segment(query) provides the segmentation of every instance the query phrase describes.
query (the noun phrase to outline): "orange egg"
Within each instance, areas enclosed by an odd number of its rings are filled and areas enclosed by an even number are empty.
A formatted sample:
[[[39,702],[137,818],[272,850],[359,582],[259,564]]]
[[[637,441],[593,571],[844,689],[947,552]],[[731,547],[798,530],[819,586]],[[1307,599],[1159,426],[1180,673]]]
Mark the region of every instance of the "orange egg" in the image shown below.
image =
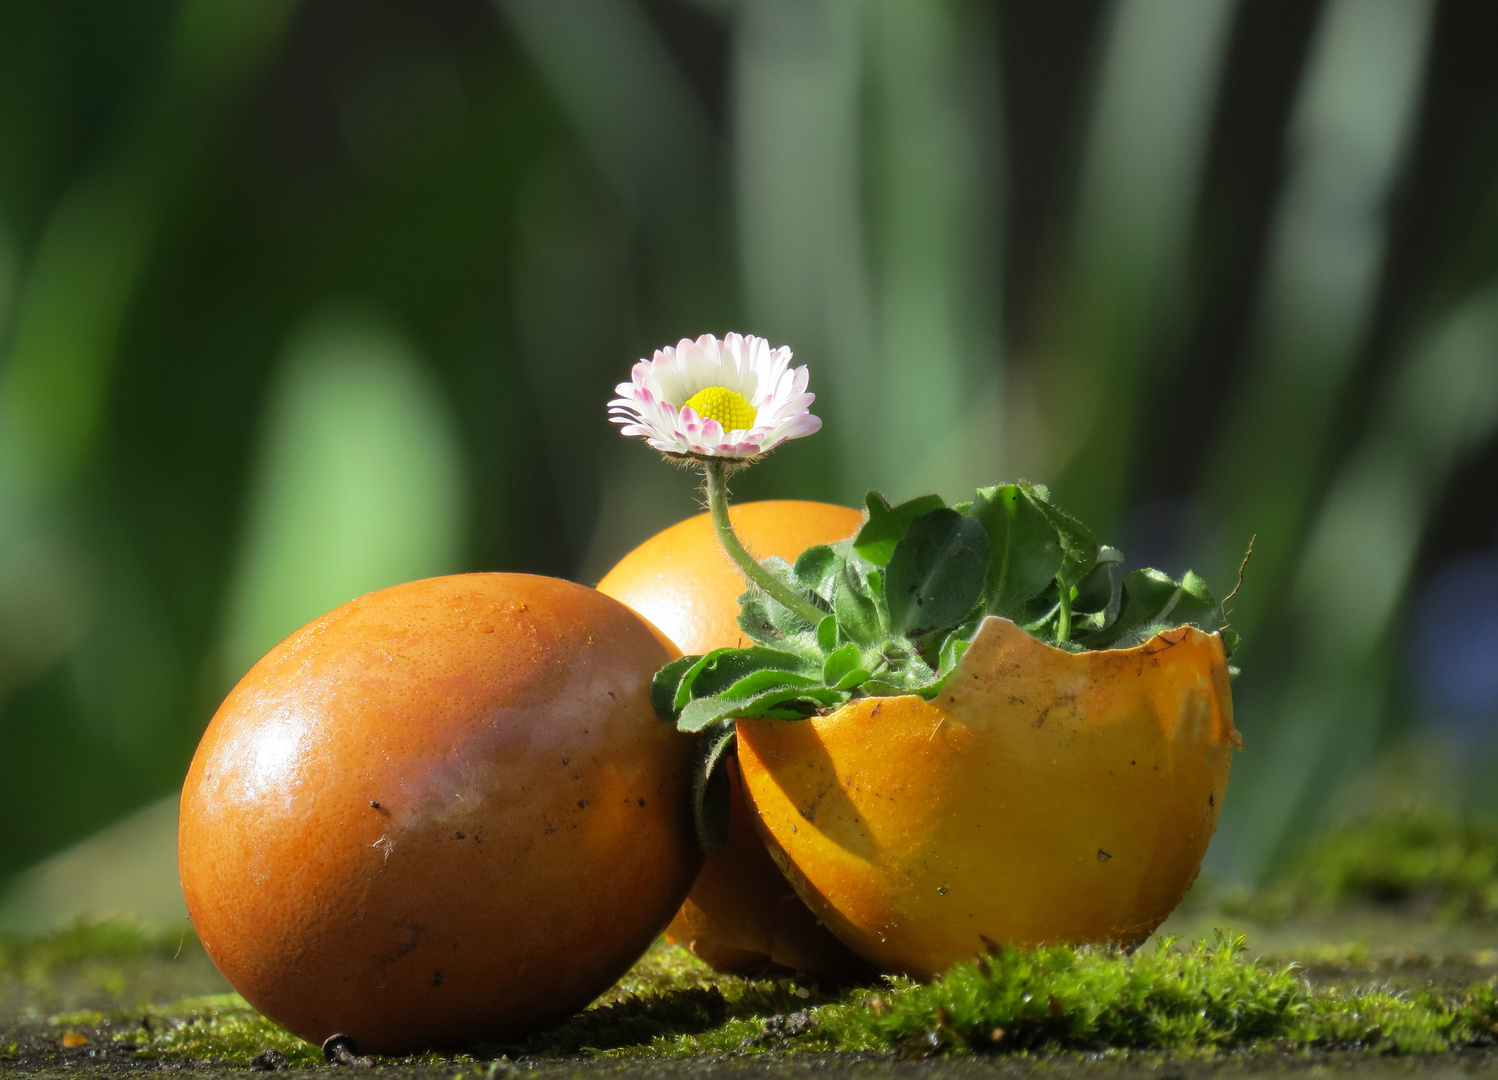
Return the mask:
[[[700,877],[666,935],[722,972],[751,973],[775,966],[839,977],[862,973],[867,966],[825,929],[800,900],[770,858],[741,797],[736,770],[731,772],[733,787],[727,848],[706,858]],[[738,598],[746,589],[745,579],[720,546],[708,515],[703,514],[669,527],[630,552],[599,582],[598,589],[639,611],[689,655],[750,644],[737,625]],[[859,511],[819,502],[776,500],[732,505],[729,515],[740,538],[757,558],[776,556],[792,561],[809,546],[849,538],[859,529],[863,517]]]
[[[686,805],[693,741],[657,719],[648,700],[651,677],[677,650],[621,603],[574,583],[530,575],[474,574],[413,582],[358,598],[308,625],[268,653],[230,693],[204,734],[183,789],[179,847],[182,882],[195,928],[218,968],[254,1007],[309,1041],[347,1034],[362,1052],[396,1053],[514,1037],[583,1007],[629,968],[676,912],[700,865]]]
[[[917,696],[866,697],[808,721],[740,720],[737,725],[741,774],[773,853],[813,912],[856,952],[883,970],[928,978],[983,950],[987,941],[1027,946],[1061,942],[1138,944],[1162,922],[1192,884],[1215,828],[1239,737],[1233,725],[1227,665],[1220,637],[1185,626],[1157,635],[1138,648],[1070,653],[1038,641],[1006,619],[988,618],[942,693],[930,703]]]

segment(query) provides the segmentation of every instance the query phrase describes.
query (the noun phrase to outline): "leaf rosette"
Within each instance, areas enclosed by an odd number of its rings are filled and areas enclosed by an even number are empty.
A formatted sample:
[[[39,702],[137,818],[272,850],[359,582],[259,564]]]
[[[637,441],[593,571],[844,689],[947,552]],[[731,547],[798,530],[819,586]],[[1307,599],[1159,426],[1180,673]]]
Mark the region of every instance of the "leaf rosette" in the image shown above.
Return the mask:
[[[1071,652],[1134,647],[1166,628],[1190,624],[1209,631],[1224,622],[1206,582],[1189,570],[1179,582],[1154,568],[1125,571],[1123,553],[1099,542],[1087,527],[1052,504],[1044,486],[1022,482],[979,489],[972,500],[949,507],[935,494],[892,505],[877,492],[868,493],[866,522],[853,539],[808,548],[792,563],[770,558],[763,567],[802,602],[796,611],[756,586],[740,596],[739,626],[755,644],[680,658],[657,672],[653,686],[654,705],[661,718],[702,737],[693,790],[699,842],[709,852],[721,850],[727,827],[728,787],[722,763],[733,752],[735,720],[766,718],[793,721],[832,711],[860,697],[914,695],[930,701],[942,692],[986,616],[1006,617],[1036,639]],[[1237,635],[1222,625],[1223,648],[1231,655]]]

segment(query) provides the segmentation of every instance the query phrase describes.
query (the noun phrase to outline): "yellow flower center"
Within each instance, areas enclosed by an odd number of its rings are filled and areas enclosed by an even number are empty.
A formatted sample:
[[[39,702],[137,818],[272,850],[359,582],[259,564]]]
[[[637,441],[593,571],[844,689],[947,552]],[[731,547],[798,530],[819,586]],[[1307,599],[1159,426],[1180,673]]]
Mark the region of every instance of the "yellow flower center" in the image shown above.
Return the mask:
[[[721,386],[713,386],[699,391],[684,402],[684,407],[691,407],[701,418],[718,420],[725,432],[752,429],[756,417],[756,409],[739,393]]]

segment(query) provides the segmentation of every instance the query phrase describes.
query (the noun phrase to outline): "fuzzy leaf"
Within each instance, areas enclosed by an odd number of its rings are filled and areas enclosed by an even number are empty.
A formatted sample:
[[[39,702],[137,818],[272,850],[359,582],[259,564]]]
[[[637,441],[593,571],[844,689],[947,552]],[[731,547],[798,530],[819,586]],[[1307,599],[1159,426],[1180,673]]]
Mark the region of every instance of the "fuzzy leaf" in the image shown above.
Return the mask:
[[[939,653],[938,674],[942,676],[949,676],[967,650],[982,620],[975,620],[951,632],[944,642]]]
[[[814,635],[815,626],[805,618],[771,598],[767,598],[766,604],[772,623],[777,631],[786,638],[809,634]]]
[[[790,637],[815,631],[814,625],[805,618],[769,596],[763,596],[763,604],[775,629],[783,636]],[[761,560],[761,565],[793,591],[808,597],[815,606],[825,606],[825,600],[800,584],[791,564],[780,558],[772,556]]]
[[[899,541],[905,536],[910,525],[917,519],[931,511],[946,506],[939,495],[925,495],[892,507],[881,494],[870,490],[866,496],[868,519],[854,540],[854,550],[864,559],[876,567],[883,567],[889,562]]]
[[[838,629],[851,641],[866,646],[875,644],[885,635],[885,628],[877,602],[868,589],[868,584],[855,566],[846,565],[837,577],[834,589],[834,613]]]
[[[1208,620],[1217,608],[1216,602],[1204,579],[1188,569],[1181,581],[1182,594],[1173,610],[1166,617],[1173,620],[1176,625],[1187,623],[1197,624]]]
[[[856,644],[850,642],[837,649],[828,656],[823,666],[822,681],[828,687],[835,690],[849,690],[856,687],[869,677],[869,671],[861,666],[862,657],[861,652]]]
[[[820,685],[820,672],[814,676],[778,669],[764,668],[752,672],[732,684],[720,696],[739,698],[751,698],[766,690],[782,687],[803,687]]]
[[[767,687],[754,694],[736,697],[726,694],[696,699],[683,709],[677,724],[679,730],[690,733],[700,731],[717,721],[732,718],[753,718],[772,715],[782,718],[797,718],[807,715],[818,707],[840,703],[847,695],[822,686],[782,685]],[[780,707],[793,703],[804,707],[788,709]]]
[[[692,792],[693,819],[698,843],[705,854],[717,854],[727,846],[729,818],[731,810],[731,789],[725,765],[737,742],[734,724],[729,720],[705,733],[699,747],[699,755],[694,765]]]
[[[673,703],[673,709],[680,713],[692,698],[701,698],[720,693],[752,672],[765,668],[811,676],[815,670],[804,657],[786,651],[757,646],[744,649],[721,648],[701,656],[682,676]]]
[[[1099,545],[1092,533],[1078,520],[1063,512],[1047,501],[1044,488],[1022,482],[1018,485],[1036,508],[1042,512],[1055,530],[1061,545],[1063,556],[1061,566],[1056,575],[1063,585],[1076,585],[1091,571],[1098,557]]]
[[[1097,561],[1092,570],[1077,586],[1073,602],[1073,613],[1103,613],[1114,607],[1108,621],[1116,616],[1121,597],[1123,555],[1118,549],[1103,544],[1099,550]]]
[[[1029,600],[1045,589],[1062,568],[1063,552],[1057,530],[1031,499],[1016,485],[1002,485],[978,491],[969,512],[987,531],[992,546],[992,556],[984,583],[983,604],[986,613],[1016,618]]]
[[[840,692],[856,690],[864,684],[871,674],[870,669],[860,666],[849,670],[842,675],[835,684],[829,684],[829,688]]]
[[[1159,615],[1171,602],[1179,587],[1167,574],[1153,569],[1141,569],[1130,573],[1124,578],[1122,611],[1110,630],[1099,644],[1110,643],[1159,621]]]
[[[1092,648],[1091,639],[1109,631],[1121,612],[1123,593],[1123,555],[1116,549],[1106,545],[1100,548],[1097,564],[1078,586],[1073,603],[1073,620],[1072,639]]]
[[[651,691],[651,702],[657,714],[663,721],[674,722],[679,711],[675,703],[683,677],[702,657],[690,655],[680,657],[669,662],[656,673],[652,680]]]
[[[820,620],[816,632],[816,643],[820,651],[824,654],[830,653],[837,648],[838,630],[835,616],[829,615]]]
[[[740,627],[750,639],[763,646],[797,655],[810,665],[819,666],[827,650],[818,646],[817,630],[759,590],[740,595],[739,602],[741,606],[738,621]]]
[[[740,610],[736,621],[738,625],[751,640],[770,646],[782,644],[785,635],[776,625],[770,613],[768,597],[762,592],[756,590],[739,595]]]
[[[884,584],[892,631],[912,638],[958,623],[968,614],[981,592],[990,560],[991,546],[987,532],[980,523],[945,507],[932,511],[912,522],[903,539],[898,543],[886,569]]]
[[[938,694],[960,662],[982,620],[989,612],[1007,615],[1028,632],[1075,653],[1175,626],[1215,619],[1212,595],[1198,576],[1189,572],[1180,583],[1153,569],[1122,576],[1122,554],[1098,543],[1085,527],[1049,503],[1044,487],[1022,483],[979,490],[976,500],[948,510],[933,496],[892,507],[876,493],[869,494],[869,518],[857,539],[808,548],[792,566],[779,559],[765,559],[767,569],[831,613],[809,621],[753,588],[741,595],[740,625],[758,645],[672,661],[652,682],[652,704],[685,731],[719,730],[736,718],[767,717],[795,720],[858,695],[918,694],[929,699]],[[1058,641],[1064,596],[1069,617],[1068,640]],[[1224,632],[1225,649],[1236,646],[1236,636]]]
[[[821,599],[831,603],[833,581],[842,568],[844,561],[843,557],[830,545],[815,545],[804,550],[794,563],[793,572],[795,579],[803,589],[813,592]]]

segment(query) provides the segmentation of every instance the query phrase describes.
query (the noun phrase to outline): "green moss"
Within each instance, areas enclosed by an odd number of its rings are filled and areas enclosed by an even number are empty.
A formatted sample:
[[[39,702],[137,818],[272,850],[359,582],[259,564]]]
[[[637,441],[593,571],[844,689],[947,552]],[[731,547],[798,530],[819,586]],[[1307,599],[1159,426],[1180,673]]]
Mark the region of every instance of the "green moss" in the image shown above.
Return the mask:
[[[458,1063],[476,1059],[586,1057],[661,1058],[703,1055],[847,1051],[908,1056],[1112,1051],[1201,1058],[1227,1050],[1361,1049],[1380,1053],[1436,1052],[1498,1042],[1498,981],[1477,985],[1454,997],[1312,987],[1294,966],[1246,960],[1241,939],[1219,939],[1184,949],[1168,942],[1141,952],[1058,947],[1029,951],[1002,948],[957,967],[928,985],[894,978],[872,986],[824,989],[795,978],[746,978],[718,975],[680,949],[660,943],[595,1006],[514,1044],[474,1049],[474,1056],[419,1055],[403,1062]],[[140,1057],[246,1066],[265,1049],[279,1049],[296,1068],[321,1063],[320,1050],[282,1030],[230,993],[113,1016],[79,1012],[53,1017],[52,1029],[90,1030],[90,1040],[134,1045]]]
[[[1135,954],[1055,947],[1027,953],[1011,949],[956,967],[930,985],[906,985],[861,1005],[827,1010],[839,1049],[895,1049],[907,1053],[953,1053],[1124,1048],[1181,1051],[1194,1049],[1332,1047],[1398,1052],[1438,1051],[1490,1039],[1494,1033],[1493,986],[1474,987],[1462,1002],[1447,1002],[1433,995],[1412,999],[1384,991],[1349,994],[1333,989],[1314,989],[1290,966],[1267,966],[1243,960],[1241,938],[1181,950],[1164,941],[1157,949]]]
[[[1498,918],[1498,830],[1438,808],[1425,807],[1381,816],[1328,835],[1312,845],[1299,869],[1298,884],[1324,905],[1355,901],[1397,903],[1428,897],[1447,918]]]
[[[247,1067],[258,1054],[270,1048],[282,1052],[293,1066],[313,1066],[323,1063],[320,1049],[296,1037],[257,1012],[235,993],[181,1001],[169,1007],[148,1009],[140,1015],[138,1027],[115,1033],[116,1041],[135,1043],[139,1057],[184,1060],[210,1061]]]
[[[606,995],[588,1009],[518,1043],[494,1049],[512,1056],[546,1057],[588,1054],[667,1056],[739,1050],[741,1042],[762,1032],[763,1018],[839,1001],[838,994],[819,989],[814,982],[792,978],[749,978],[719,974],[681,948],[660,942]]]
[[[706,1054],[837,1050],[912,1055],[1120,1049],[1166,1051],[1178,1056],[1229,1049],[1357,1048],[1394,1053],[1430,1052],[1490,1043],[1498,1036],[1498,1012],[1492,983],[1473,987],[1457,1001],[1429,994],[1412,998],[1381,990],[1356,993],[1311,987],[1292,965],[1262,965],[1244,959],[1242,939],[1221,939],[1182,950],[1169,942],[1140,953],[1058,947],[1027,952],[1008,948],[956,967],[930,985],[895,979],[876,989],[854,987],[836,996],[786,980],[746,980],[684,971],[696,986],[655,989],[595,1007],[515,1048],[510,1053],[672,1057]]]
[[[32,937],[0,936],[0,1007],[7,1012],[49,1013],[87,1008],[111,1011],[145,1001],[163,1001],[226,988],[187,926],[172,932],[149,932],[125,923],[81,923],[60,931]],[[0,1014],[0,1034],[5,1026]]]
[[[154,958],[169,959],[181,950],[189,937],[197,944],[192,931],[165,933],[147,931],[125,923],[107,921],[103,922],[79,922],[68,928],[39,936],[0,936],[0,973],[31,972],[48,973],[62,966],[105,961],[126,962]]]
[[[1220,894],[1215,898],[1222,912],[1264,924],[1283,922],[1305,912],[1352,905],[1405,909],[1417,908],[1446,922],[1498,920],[1498,831],[1488,824],[1465,818],[1449,808],[1425,804],[1382,812],[1316,837],[1286,875],[1266,888]]]

